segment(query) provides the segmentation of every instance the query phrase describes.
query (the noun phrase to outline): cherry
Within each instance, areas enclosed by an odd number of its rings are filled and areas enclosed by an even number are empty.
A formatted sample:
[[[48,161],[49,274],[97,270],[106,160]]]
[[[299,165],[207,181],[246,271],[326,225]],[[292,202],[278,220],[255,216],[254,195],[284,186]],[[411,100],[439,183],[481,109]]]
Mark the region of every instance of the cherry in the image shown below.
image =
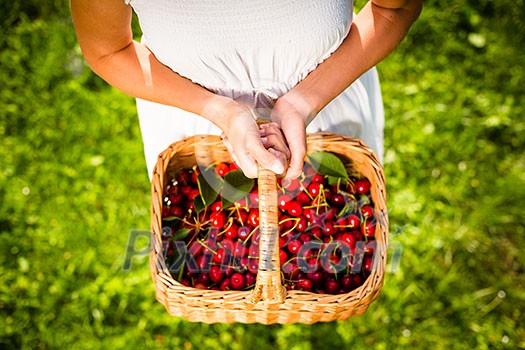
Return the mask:
[[[255,285],[256,279],[256,272],[254,273],[246,273],[245,278],[245,284],[247,288],[252,287]]]
[[[259,226],[260,219],[259,218],[259,210],[254,208],[250,210],[248,217],[248,222],[251,226],[255,227]]]
[[[198,189],[195,189],[191,190],[189,194],[189,198],[190,200],[194,200],[199,194],[200,196],[200,193]]]
[[[314,286],[319,287],[323,284],[325,278],[325,274],[323,272],[319,271],[314,271],[316,272],[307,273],[307,276]]]
[[[340,208],[344,206],[346,203],[345,197],[343,195],[339,194],[336,194],[331,197],[331,201],[330,202],[335,206]]]
[[[216,283],[220,282],[223,278],[224,277],[224,273],[219,266],[215,265],[214,265],[210,267],[209,276],[210,280]]]
[[[248,270],[253,274],[257,274],[258,270],[259,260],[258,258],[249,258],[248,261]]]
[[[353,214],[351,214],[346,220],[349,228],[354,228],[359,227],[360,223],[360,219],[357,215]]]
[[[230,279],[228,276],[221,281],[219,288],[221,291],[225,291],[230,290],[231,286],[230,285]]]
[[[309,196],[304,192],[300,192],[296,197],[296,201],[298,201],[302,206],[306,206],[310,204],[311,200]]]
[[[324,178],[325,177],[320,174],[315,174],[312,178],[312,183],[316,183],[325,184],[326,182]]]
[[[300,240],[296,239],[291,241],[290,241],[287,246],[288,251],[292,254],[295,255],[297,255],[303,244]]]
[[[371,185],[369,181],[365,178],[364,178],[357,180],[355,183],[356,192],[360,194],[364,194],[368,192],[370,189]]]
[[[183,210],[181,207],[177,206],[173,206],[169,208],[169,212],[170,216],[179,217],[177,218],[182,218],[184,214],[183,215]]]
[[[217,163],[215,167],[215,171],[219,176],[224,177],[230,170],[230,166],[225,163]]]
[[[258,208],[259,206],[259,196],[257,190],[255,190],[255,192],[250,193],[248,196],[248,200],[250,208]]]
[[[280,248],[279,257],[280,261],[280,265],[282,265],[288,260],[288,256],[285,250],[281,249]]]
[[[293,179],[289,185],[284,189],[287,191],[288,191],[292,192],[298,190],[300,187],[300,179],[298,178],[294,179]]]
[[[239,273],[234,273],[230,278],[230,287],[236,290],[240,290],[245,288],[245,278],[243,274]]]
[[[337,231],[337,227],[336,229],[331,221],[327,221],[329,222],[325,222],[325,224],[323,228],[322,229],[323,234],[325,235],[330,236],[336,233]]]
[[[324,285],[325,288],[327,293],[332,294],[336,294],[338,293],[340,288],[339,283],[336,279],[332,277],[327,277],[329,278],[326,278]]]
[[[240,170],[240,169],[236,163],[234,162],[233,162],[229,164],[230,171],[236,170]]]
[[[239,239],[244,241],[245,240],[248,238],[251,232],[251,228],[248,226],[242,226],[238,228],[237,233]]]
[[[201,283],[197,283],[192,287],[199,289],[208,289],[208,288],[205,284]]]
[[[285,211],[287,205],[292,199],[289,195],[285,194],[280,194],[278,197],[278,206],[281,210]]]
[[[232,253],[233,256],[237,258],[241,258],[247,255],[248,251],[248,248],[240,241],[238,241],[234,243],[234,247]]]
[[[213,256],[212,260],[214,261],[212,262],[219,264],[223,264],[224,261],[227,255],[227,252],[223,249],[225,248],[219,248]]]
[[[216,228],[221,228],[225,225],[226,221],[226,217],[224,213],[220,211],[215,211],[210,215],[211,225]]]
[[[227,238],[233,239],[237,238],[239,226],[237,224],[233,223],[225,230],[224,235]]]
[[[355,236],[349,233],[343,233],[340,238],[343,243],[348,244],[348,246],[352,249],[354,249],[356,245],[356,240]]]
[[[309,185],[307,189],[311,196],[313,197],[317,197],[321,191],[322,186],[323,187],[322,183],[316,182],[314,182]]]
[[[373,260],[371,256],[365,256],[363,259],[362,268],[364,271],[369,272],[372,270],[373,264]]]
[[[222,210],[222,202],[219,200],[210,205],[211,210],[214,212],[221,212]]]
[[[353,286],[353,281],[351,276],[349,275],[345,275],[341,278],[340,285],[340,286],[343,290],[346,293],[351,291]]]
[[[361,227],[361,231],[364,236],[369,238],[374,237],[375,230],[376,224],[375,226],[375,222],[371,221],[365,221],[365,222]]]
[[[307,229],[308,225],[308,223],[306,217],[302,216],[299,216],[295,228],[295,230],[299,232],[303,232]]]
[[[286,210],[290,216],[297,217],[301,215],[302,213],[302,207],[300,203],[294,200],[291,200],[286,206]]]
[[[248,212],[243,209],[238,209],[240,210],[236,210],[234,215],[235,217],[236,222],[242,226],[244,226],[248,219]]]
[[[312,287],[312,283],[311,280],[307,279],[301,279],[297,281],[297,285],[296,283],[298,289],[306,291],[311,291]]]
[[[364,218],[372,218],[373,216],[373,209],[371,205],[365,205],[360,208],[360,211]]]

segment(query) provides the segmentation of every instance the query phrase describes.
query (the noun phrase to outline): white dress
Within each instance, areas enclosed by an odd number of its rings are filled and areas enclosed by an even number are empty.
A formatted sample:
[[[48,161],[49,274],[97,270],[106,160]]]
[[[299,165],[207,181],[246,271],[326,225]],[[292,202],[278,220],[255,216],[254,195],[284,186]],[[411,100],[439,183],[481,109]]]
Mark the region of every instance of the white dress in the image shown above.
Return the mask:
[[[267,117],[267,106],[291,89],[337,49],[350,30],[353,13],[353,0],[124,0],[132,6],[138,17],[143,34],[142,40],[162,63],[174,71],[216,93],[242,101],[252,107],[259,117]],[[307,132],[328,131],[360,138],[372,148],[381,160],[383,152],[383,134],[384,118],[382,100],[377,72],[373,67],[323,109],[307,128]],[[198,134],[221,134],[220,129],[204,118],[177,108],[137,99],[137,105],[148,171],[151,176],[158,154],[173,142],[188,136]]]

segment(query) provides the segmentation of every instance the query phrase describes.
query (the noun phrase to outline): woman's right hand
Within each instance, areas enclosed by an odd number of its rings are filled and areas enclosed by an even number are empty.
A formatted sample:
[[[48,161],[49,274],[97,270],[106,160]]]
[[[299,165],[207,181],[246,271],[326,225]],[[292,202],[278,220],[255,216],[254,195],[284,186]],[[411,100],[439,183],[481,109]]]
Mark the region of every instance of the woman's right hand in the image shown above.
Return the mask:
[[[281,132],[274,122],[260,129],[249,107],[226,97],[219,96],[215,96],[210,104],[208,104],[203,112],[203,116],[210,120],[220,127],[223,132],[223,140],[225,145],[231,153],[232,157],[247,177],[253,178],[257,177],[258,171],[258,164],[278,174],[282,174],[285,170],[286,162],[290,154]]]

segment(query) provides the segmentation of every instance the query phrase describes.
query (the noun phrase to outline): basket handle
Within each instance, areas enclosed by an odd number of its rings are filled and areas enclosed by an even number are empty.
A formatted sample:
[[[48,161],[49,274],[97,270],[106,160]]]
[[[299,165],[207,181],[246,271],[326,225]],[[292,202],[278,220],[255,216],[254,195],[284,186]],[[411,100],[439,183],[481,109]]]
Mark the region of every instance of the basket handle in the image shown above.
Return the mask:
[[[278,198],[276,182],[276,174],[270,170],[266,169],[259,165],[258,169],[259,205],[260,228],[259,245],[259,261],[257,277],[255,286],[248,298],[249,303],[256,303],[262,300],[266,302],[283,303],[285,299],[286,290],[282,284],[281,277],[279,253],[278,204]]]

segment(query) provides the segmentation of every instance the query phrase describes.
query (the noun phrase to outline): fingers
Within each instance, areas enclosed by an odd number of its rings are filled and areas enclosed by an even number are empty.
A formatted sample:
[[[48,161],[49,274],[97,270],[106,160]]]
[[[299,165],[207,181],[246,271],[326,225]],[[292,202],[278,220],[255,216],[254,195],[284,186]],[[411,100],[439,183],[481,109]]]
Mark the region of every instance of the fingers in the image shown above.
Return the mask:
[[[300,176],[301,175],[304,163],[304,158],[306,154],[306,128],[304,123],[300,117],[291,122],[283,122],[282,128],[288,144],[291,154],[290,163],[282,183],[285,188],[290,184],[292,180]]]

